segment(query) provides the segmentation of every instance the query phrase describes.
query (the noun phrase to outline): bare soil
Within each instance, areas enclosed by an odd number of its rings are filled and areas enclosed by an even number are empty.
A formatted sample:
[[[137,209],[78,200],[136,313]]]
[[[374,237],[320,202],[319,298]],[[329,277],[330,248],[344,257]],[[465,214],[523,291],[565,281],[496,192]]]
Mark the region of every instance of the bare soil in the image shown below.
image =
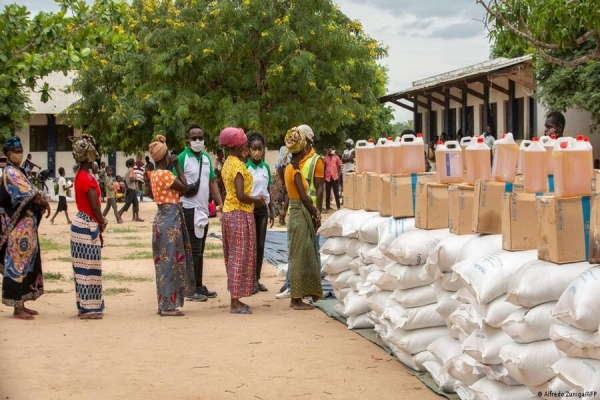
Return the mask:
[[[0,399],[337,399],[433,399],[438,397],[413,376],[393,357],[318,310],[296,311],[289,309],[289,300],[278,300],[273,297],[283,283],[272,266],[264,265],[262,281],[270,291],[244,300],[255,310],[253,315],[229,315],[225,270],[218,240],[208,238],[210,245],[205,262],[204,282],[209,288],[218,292],[218,297],[203,303],[185,302],[185,317],[159,317],[156,313],[156,291],[151,253],[151,224],[156,208],[153,202],[141,204],[142,223],[131,222],[131,212],[124,216],[125,224],[117,225],[110,214],[103,252],[104,287],[106,307],[104,320],[84,320],[77,319],[69,251],[69,228],[63,215],[57,216],[55,226],[45,220],[40,229],[46,295],[27,305],[41,312],[33,322],[12,319],[12,308],[0,306]],[[221,234],[219,221],[213,218],[210,231]],[[70,216],[75,215],[75,204],[69,203]]]

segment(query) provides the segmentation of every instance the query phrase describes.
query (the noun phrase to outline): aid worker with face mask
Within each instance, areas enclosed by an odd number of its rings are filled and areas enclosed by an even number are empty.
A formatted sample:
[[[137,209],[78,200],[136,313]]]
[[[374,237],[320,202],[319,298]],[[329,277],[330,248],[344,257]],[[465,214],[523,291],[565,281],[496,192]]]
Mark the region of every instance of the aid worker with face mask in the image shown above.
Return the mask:
[[[250,132],[248,136],[248,145],[250,153],[250,158],[246,163],[246,167],[253,177],[252,196],[264,196],[266,200],[266,206],[254,206],[254,215],[256,231],[257,248],[257,252],[255,274],[255,283],[254,293],[269,291],[260,281],[264,253],[267,228],[268,222],[273,228],[275,211],[273,203],[270,200],[271,171],[269,165],[263,161],[264,149],[264,140],[261,132]]]
[[[179,154],[178,161],[181,169],[184,173],[189,187],[196,186],[198,190],[194,193],[187,193],[179,198],[183,208],[185,221],[190,238],[194,264],[195,286],[196,286],[194,295],[186,298],[190,301],[204,302],[209,298],[213,298],[217,296],[216,292],[208,290],[203,283],[203,256],[209,222],[209,210],[208,205],[210,193],[220,211],[222,204],[222,199],[217,185],[216,178],[211,159],[205,151],[204,133],[201,127],[197,125],[191,125],[187,133],[187,145],[184,151]]]

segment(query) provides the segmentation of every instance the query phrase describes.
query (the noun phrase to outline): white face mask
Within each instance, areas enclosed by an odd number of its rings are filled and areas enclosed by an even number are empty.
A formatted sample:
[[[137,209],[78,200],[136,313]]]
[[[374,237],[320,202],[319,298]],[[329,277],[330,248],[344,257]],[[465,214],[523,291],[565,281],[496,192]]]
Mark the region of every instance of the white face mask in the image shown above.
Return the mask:
[[[205,147],[204,146],[204,140],[197,140],[195,141],[190,141],[190,147],[192,151],[197,152],[203,151]]]

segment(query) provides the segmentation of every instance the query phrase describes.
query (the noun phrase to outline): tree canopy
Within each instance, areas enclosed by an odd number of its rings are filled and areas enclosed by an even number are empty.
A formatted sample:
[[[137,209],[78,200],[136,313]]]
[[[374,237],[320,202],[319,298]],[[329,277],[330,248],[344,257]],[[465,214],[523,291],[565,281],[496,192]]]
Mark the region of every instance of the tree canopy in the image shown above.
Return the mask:
[[[55,71],[61,71],[66,74],[69,70],[77,70],[95,49],[101,48],[105,51],[109,52],[127,43],[127,37],[113,28],[122,20],[127,6],[123,1],[98,0],[90,7],[84,1],[72,0],[56,0],[61,9],[55,13],[41,12],[32,17],[26,7],[13,4],[5,6],[0,15],[0,29],[2,33],[0,40],[0,138],[12,134],[28,120],[30,111],[28,105],[30,91],[38,90],[43,102],[50,99],[52,88],[45,82],[36,89],[36,81]]]
[[[318,139],[327,142],[360,126],[364,131],[350,134],[370,136],[377,130],[388,131],[391,111],[377,101],[386,88],[387,72],[375,62],[386,54],[386,49],[363,32],[361,24],[344,15],[331,0],[133,0],[122,28],[138,40],[133,52],[95,50],[89,63],[80,70],[72,88],[83,96],[68,111],[69,120],[97,136],[104,147],[129,152],[144,149],[156,133],[165,134],[170,144],[181,143],[188,124],[197,123],[205,129],[208,144],[214,148],[219,131],[227,125],[262,131],[268,143],[279,145],[287,128],[304,123],[312,127]]]
[[[492,56],[514,57],[526,54],[533,54],[536,79],[538,86],[537,96],[553,110],[564,110],[570,107],[577,107],[591,112],[595,120],[600,120],[600,95],[596,88],[600,86],[600,9],[595,1],[552,0],[543,2],[528,0],[477,0],[488,12],[487,24],[492,42]]]

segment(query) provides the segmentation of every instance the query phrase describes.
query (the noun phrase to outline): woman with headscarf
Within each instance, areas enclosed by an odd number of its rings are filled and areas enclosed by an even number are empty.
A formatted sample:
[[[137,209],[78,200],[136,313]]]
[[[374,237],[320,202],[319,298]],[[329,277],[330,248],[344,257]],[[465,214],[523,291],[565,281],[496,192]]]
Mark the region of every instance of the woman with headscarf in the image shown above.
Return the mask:
[[[185,297],[193,295],[195,287],[194,267],[189,236],[186,227],[182,208],[180,204],[180,194],[185,193],[188,187],[185,175],[181,169],[176,155],[169,155],[165,139],[163,135],[157,135],[156,141],[149,145],[149,152],[155,163],[155,168],[151,176],[151,187],[154,200],[158,207],[153,223],[152,248],[156,275],[158,310],[159,316],[181,316],[185,315],[177,308],[183,306]],[[174,167],[177,175],[170,171]]]
[[[226,147],[230,150],[230,155],[224,163],[221,174],[226,191],[222,217],[222,233],[225,264],[228,278],[227,283],[230,294],[230,314],[251,314],[252,312],[249,306],[239,300],[242,298],[252,296],[255,284],[256,234],[253,210],[255,206],[266,206],[266,196],[251,196],[253,181],[252,175],[247,169],[244,162],[248,155],[248,147],[247,138],[242,128],[229,127],[222,130],[219,137],[219,145]]]
[[[293,155],[290,162],[286,167],[284,177],[289,200],[288,245],[291,297],[290,306],[297,310],[310,310],[314,307],[303,302],[303,298],[309,296],[315,301],[322,297],[321,275],[319,266],[316,236],[315,230],[320,226],[320,214],[308,195],[309,186],[300,169],[299,164],[305,154],[306,141],[305,136],[298,128],[294,127],[287,132],[285,138],[286,150]]]
[[[95,140],[91,135],[85,134],[78,137],[73,138],[73,157],[78,164],[78,168],[74,181],[75,200],[78,212],[72,222],[71,228],[70,245],[74,276],[78,314],[81,319],[103,319],[104,303],[102,289],[102,272],[101,249],[103,245],[102,232],[106,229],[107,221],[103,216],[101,210],[101,191],[97,181],[90,171],[95,160],[99,157]]]
[[[38,228],[45,210],[50,216],[50,207],[44,194],[33,186],[27,178],[26,172],[21,166],[23,159],[23,148],[19,137],[15,136],[7,139],[3,150],[7,157],[7,162],[2,175],[2,183],[0,187],[0,261],[0,269],[3,273],[2,294],[2,303],[14,308],[13,316],[18,319],[30,320],[39,314],[36,310],[25,308],[25,301],[35,300],[44,293],[38,233]]]

